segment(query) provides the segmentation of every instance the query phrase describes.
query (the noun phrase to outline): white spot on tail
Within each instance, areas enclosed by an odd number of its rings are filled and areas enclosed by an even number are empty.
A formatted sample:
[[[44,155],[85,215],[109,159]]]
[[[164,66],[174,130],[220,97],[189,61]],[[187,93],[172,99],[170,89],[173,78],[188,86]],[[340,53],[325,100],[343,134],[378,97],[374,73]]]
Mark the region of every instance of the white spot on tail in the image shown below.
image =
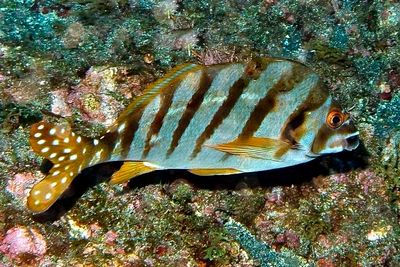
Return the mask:
[[[36,138],[38,138],[42,136],[42,133],[38,133],[40,132],[34,134],[35,139]]]
[[[44,144],[46,141],[43,139],[39,140],[37,143],[40,145]]]
[[[58,171],[55,171],[52,175],[52,176],[56,176],[61,173],[60,172],[60,171],[56,170]]]
[[[48,200],[50,199],[52,194],[51,193],[47,193],[45,196],[45,199]]]
[[[44,125],[42,124],[40,125],[39,125],[37,129],[41,130],[44,129]]]
[[[78,154],[75,154],[71,155],[69,159],[72,160],[76,160],[78,156],[76,155]]]
[[[87,150],[87,148],[85,146],[83,150],[82,149],[82,154],[85,154]]]
[[[51,158],[55,158],[57,155],[57,153],[53,153],[48,157]]]
[[[57,182],[52,182],[51,184],[51,188],[52,186],[53,188],[57,186]]]
[[[96,147],[99,143],[99,140],[95,139],[94,138],[93,143]]]
[[[63,161],[65,158],[65,156],[62,156],[58,158],[59,161]]]
[[[64,183],[62,184],[66,183],[67,179],[68,178],[64,177],[61,179],[61,183]]]
[[[57,139],[53,141],[52,144],[53,145],[59,145],[59,139],[58,141]]]
[[[39,199],[38,201],[37,199],[34,203],[34,205],[39,205],[40,203]]]
[[[40,190],[36,190],[33,194],[34,195],[39,195],[40,194]]]
[[[69,148],[67,148],[62,151],[65,153],[70,153],[72,150]]]
[[[51,128],[53,129],[50,129],[49,133],[50,135],[54,135],[56,133],[56,129],[55,128]]]
[[[80,143],[81,141],[81,136],[78,136],[76,140],[77,143]]]
[[[40,151],[43,153],[44,153],[48,152],[50,148],[49,147],[45,147]]]
[[[63,141],[65,142],[63,143],[68,143],[69,142],[69,138],[67,137],[66,138],[65,137]]]

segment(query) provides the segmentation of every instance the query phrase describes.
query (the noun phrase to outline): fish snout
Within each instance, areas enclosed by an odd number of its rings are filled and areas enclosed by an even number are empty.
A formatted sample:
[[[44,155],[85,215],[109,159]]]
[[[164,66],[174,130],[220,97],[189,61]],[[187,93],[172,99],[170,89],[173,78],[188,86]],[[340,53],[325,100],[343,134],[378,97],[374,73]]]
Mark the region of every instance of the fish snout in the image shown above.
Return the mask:
[[[349,136],[345,139],[344,140],[344,149],[348,150],[349,151],[355,150],[358,147],[359,143],[359,134],[360,133],[356,132],[355,133]]]

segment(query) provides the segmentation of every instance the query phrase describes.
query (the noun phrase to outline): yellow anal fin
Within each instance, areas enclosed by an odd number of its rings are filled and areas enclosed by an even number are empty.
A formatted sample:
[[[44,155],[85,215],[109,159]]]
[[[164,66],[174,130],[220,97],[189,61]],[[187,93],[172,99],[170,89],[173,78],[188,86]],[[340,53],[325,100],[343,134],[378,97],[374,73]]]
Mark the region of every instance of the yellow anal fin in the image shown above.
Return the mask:
[[[146,162],[136,162],[130,161],[128,162],[124,162],[120,169],[114,173],[111,177],[110,184],[115,184],[122,183],[140,175],[151,172],[158,169],[155,165],[150,164]]]
[[[188,171],[196,175],[203,176],[224,175],[226,175],[242,173],[241,171],[233,168],[226,168],[224,169],[189,169]]]
[[[223,144],[211,145],[207,145],[207,146],[226,153],[239,156],[256,158],[263,159],[274,160],[279,161],[282,156],[289,150],[293,147],[288,143],[281,140],[269,138],[250,137],[243,139],[237,139],[231,142]]]

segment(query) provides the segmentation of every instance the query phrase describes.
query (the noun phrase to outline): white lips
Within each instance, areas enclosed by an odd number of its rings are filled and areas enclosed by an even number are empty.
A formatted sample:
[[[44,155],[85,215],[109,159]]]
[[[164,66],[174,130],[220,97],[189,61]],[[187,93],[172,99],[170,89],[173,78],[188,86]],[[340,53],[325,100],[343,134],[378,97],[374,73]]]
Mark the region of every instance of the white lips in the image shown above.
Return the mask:
[[[349,151],[355,150],[358,147],[359,143],[359,139],[357,138],[356,140],[352,140],[351,144],[349,141],[350,138],[360,135],[359,134],[358,130],[357,132],[351,134],[347,136],[348,137],[344,140],[345,144],[344,148]]]
[[[359,131],[357,131],[353,133],[348,135],[346,138],[355,137],[353,136],[358,136],[359,135]]]

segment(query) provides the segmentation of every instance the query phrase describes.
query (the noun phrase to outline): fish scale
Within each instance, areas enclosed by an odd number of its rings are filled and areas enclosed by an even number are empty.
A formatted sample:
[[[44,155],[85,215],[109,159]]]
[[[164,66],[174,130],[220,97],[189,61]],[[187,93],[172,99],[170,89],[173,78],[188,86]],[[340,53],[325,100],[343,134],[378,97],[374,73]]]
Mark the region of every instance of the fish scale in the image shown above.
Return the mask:
[[[149,103],[149,104],[144,111],[139,123],[138,128],[134,137],[133,142],[131,142],[127,158],[139,158],[143,153],[145,145],[145,140],[146,136],[149,131],[151,124],[155,117],[156,113],[159,109],[161,100],[158,95],[153,101]],[[122,157],[118,154],[118,158]]]
[[[229,114],[224,120],[222,124],[215,131],[211,138],[214,143],[222,143],[238,137],[242,133],[247,125],[255,124],[254,117],[250,117],[256,109],[258,104],[263,99],[274,89],[274,87],[283,76],[288,75],[290,76],[291,68],[291,64],[284,62],[277,62],[275,63],[271,63],[259,76],[256,80],[251,81],[245,89]],[[233,126],[233,136],[228,137],[224,134]],[[268,112],[262,115],[265,117],[268,113]],[[259,109],[256,113],[261,113]]]
[[[342,111],[337,103],[333,101],[318,75],[303,64],[289,60],[274,58],[258,58],[248,62],[207,66],[192,64],[186,64],[175,67],[162,78],[149,85],[144,91],[142,96],[135,98],[104,135],[92,139],[77,135],[67,126],[49,124],[42,121],[33,125],[31,129],[30,141],[33,151],[51,161],[54,165],[47,176],[32,188],[27,203],[28,208],[34,212],[42,212],[48,209],[68,188],[75,177],[88,167],[95,168],[101,163],[117,161],[122,162],[110,178],[110,183],[120,183],[148,172],[165,169],[185,169],[197,175],[224,175],[267,170],[291,166],[309,161],[320,155],[355,149],[358,145],[358,132],[351,120],[350,116]]]
[[[158,139],[154,143],[150,153],[147,157],[143,157],[150,159],[163,159],[163,157],[167,156],[167,152],[173,137],[173,133],[178,126],[179,120],[182,116],[186,108],[188,103],[198,88],[200,81],[202,71],[197,71],[197,72],[189,74],[181,83],[179,87],[175,89],[173,101],[170,105],[159,133],[154,139]]]

